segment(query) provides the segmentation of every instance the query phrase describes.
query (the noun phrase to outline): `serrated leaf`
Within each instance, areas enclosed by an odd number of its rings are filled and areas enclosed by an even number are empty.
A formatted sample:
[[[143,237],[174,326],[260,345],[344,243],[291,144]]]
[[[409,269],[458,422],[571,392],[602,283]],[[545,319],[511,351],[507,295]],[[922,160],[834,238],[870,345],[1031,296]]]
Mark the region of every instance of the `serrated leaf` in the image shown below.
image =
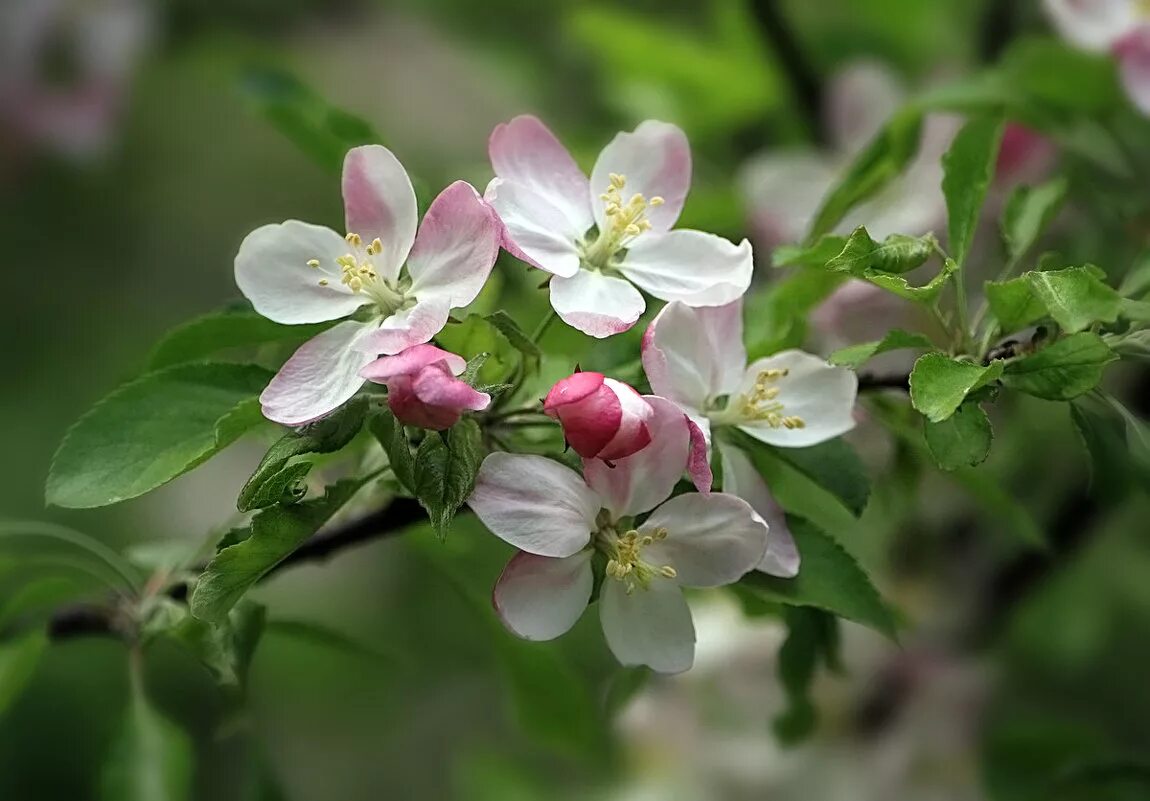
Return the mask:
[[[0,716],[2,716],[23,691],[34,676],[37,667],[49,644],[48,634],[41,628],[35,628],[7,638],[0,640]]]
[[[870,282],[884,289],[908,300],[923,304],[932,304],[937,300],[945,286],[958,269],[956,262],[947,258],[943,263],[942,270],[927,283],[923,285],[913,285],[902,276],[872,271],[865,271],[861,277]]]
[[[364,396],[353,399],[327,417],[287,433],[268,450],[251,476],[242,488],[237,501],[237,510],[244,512],[267,507],[279,502],[310,470],[311,462],[290,462],[293,458],[308,454],[323,454],[336,452],[344,447],[360,432],[370,403]]]
[[[248,670],[256,647],[263,633],[267,614],[265,606],[244,599],[230,610],[222,622],[210,622],[186,615],[168,634],[200,661],[218,683],[227,688],[242,689],[246,684]]]
[[[191,796],[193,753],[191,741],[185,733],[150,706],[137,677],[132,684],[132,695],[117,738],[105,763],[101,777],[100,801],[185,801]]]
[[[292,505],[270,507],[257,513],[247,528],[248,536],[218,551],[198,579],[190,603],[191,613],[199,619],[219,623],[225,620],[229,611],[258,580],[320,529],[366,482],[363,478],[342,480],[328,487],[323,496]]]
[[[934,345],[929,338],[921,334],[908,332],[898,329],[893,329],[880,340],[848,346],[830,354],[828,360],[831,364],[848,367],[855,369],[876,356],[886,352],[902,349],[932,349]]]
[[[1150,488],[1150,428],[1116,400],[1100,393],[1087,395],[1077,399],[1070,404],[1071,417],[1091,457],[1091,486],[1104,497],[1113,500],[1121,497],[1132,487]]]
[[[1085,267],[1075,267],[1067,269],[1043,272],[1029,272],[1024,276],[1035,296],[1043,305],[1049,314],[1067,334],[1081,331],[1096,322],[1115,323],[1121,309],[1121,300],[1116,290],[1103,283],[1092,271]]]
[[[417,452],[414,467],[414,488],[416,497],[427,511],[438,538],[444,538],[456,512],[471,494],[482,457],[482,435],[478,425],[472,418],[464,418],[446,432],[446,439],[438,432],[428,431]]]
[[[942,160],[944,174],[942,185],[948,212],[948,247],[952,257],[959,266],[963,265],[972,244],[986,193],[994,174],[996,159],[1004,127],[1003,118],[996,116],[984,116],[973,118],[960,129]]]
[[[856,516],[861,516],[867,505],[871,488],[870,481],[863,463],[851,445],[841,438],[836,438],[817,445],[801,448],[774,448],[773,455],[779,460],[789,465],[816,484],[833,495],[850,511]]]
[[[490,356],[488,352],[481,352],[468,360],[463,371],[458,378],[464,382],[474,387],[478,380],[479,373],[482,368]]]
[[[538,346],[525,334],[515,321],[503,309],[485,317],[507,340],[513,347],[525,356],[533,358],[540,358],[542,353]]]
[[[837,186],[827,195],[815,217],[808,239],[813,240],[833,230],[850,210],[885,187],[900,174],[918,152],[922,123],[922,111],[912,108],[904,108],[894,115],[867,146],[860,151]]]
[[[985,295],[990,309],[1003,331],[1008,332],[1017,331],[1044,317],[1047,313],[1044,305],[1034,293],[1032,286],[1024,276],[1001,282],[989,281],[984,284]]]
[[[1097,386],[1107,365],[1119,358],[1098,335],[1090,332],[1080,332],[1061,339],[1033,354],[1007,364],[1003,380],[1005,384],[1012,389],[1049,400],[1069,400],[1084,394]]]
[[[926,442],[932,456],[941,469],[949,471],[966,466],[976,466],[984,461],[989,453],[993,437],[992,427],[985,412],[977,403],[967,402],[962,404],[952,416],[940,422],[933,422],[924,418],[924,433]]]
[[[286,325],[274,322],[251,310],[236,309],[214,312],[189,321],[168,332],[153,349],[148,361],[148,370],[153,371],[178,364],[203,360],[228,349],[243,348],[274,342],[301,344],[330,327],[330,323],[295,325]]]
[[[854,621],[874,629],[893,639],[897,639],[897,628],[894,616],[873,585],[869,577],[853,557],[849,554],[830,536],[802,518],[788,516],[788,522],[802,558],[802,568],[796,577],[789,579],[778,578],[756,571],[744,576],[739,583],[753,591],[765,600],[790,606],[813,607]]]
[[[145,375],[117,389],[91,409],[70,428],[52,462],[46,490],[48,504],[73,508],[104,506],[144,494],[202,463],[262,420],[256,399],[273,375],[268,370],[252,365],[199,363],[180,365]]]
[[[389,410],[381,409],[371,416],[368,421],[368,429],[379,442],[388,456],[391,469],[400,485],[409,492],[415,493],[414,463],[409,442],[404,428]]]
[[[916,362],[910,376],[910,394],[912,406],[932,422],[940,422],[950,417],[959,407],[970,393],[999,379],[1003,375],[1004,363],[997,360],[986,366],[953,359],[943,354],[935,352],[923,355]]]
[[[851,234],[840,253],[826,262],[826,269],[862,276],[867,269],[884,273],[901,274],[921,266],[936,252],[937,243],[931,234],[915,237],[899,234],[891,234],[880,243],[873,240],[865,227],[859,227]]]
[[[1068,183],[1065,178],[1060,177],[1035,187],[1018,185],[1008,198],[1000,224],[1000,228],[1005,247],[1007,258],[1012,261],[1018,259],[1031,247],[1057,214],[1066,198]]]

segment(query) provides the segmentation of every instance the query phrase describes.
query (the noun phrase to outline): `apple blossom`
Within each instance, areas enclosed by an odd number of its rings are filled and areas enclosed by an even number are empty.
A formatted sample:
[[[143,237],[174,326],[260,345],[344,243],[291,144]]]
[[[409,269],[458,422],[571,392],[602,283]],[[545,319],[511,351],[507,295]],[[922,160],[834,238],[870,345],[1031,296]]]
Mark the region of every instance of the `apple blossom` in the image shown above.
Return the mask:
[[[428,344],[414,345],[397,355],[380,357],[361,370],[362,377],[374,382],[386,384],[388,406],[398,420],[405,424],[435,430],[444,430],[456,424],[464,410],[479,411],[487,408],[491,399],[488,394],[478,391],[457,377],[466,368],[466,361],[462,357]]]
[[[496,452],[483,461],[469,505],[492,532],[521,551],[509,561],[494,590],[493,603],[507,628],[525,639],[548,640],[563,634],[578,620],[590,600],[594,583],[592,560],[597,552],[606,559],[605,577],[599,595],[600,622],[608,645],[623,665],[645,665],[662,672],[680,672],[691,667],[694,651],[694,626],[680,587],[715,587],[735,582],[762,560],[768,533],[767,525],[748,503],[732,495],[689,493],[669,498],[692,448],[689,422],[673,402],[650,396],[652,444],[610,466],[600,459],[584,460],[584,476],[547,457]],[[637,524],[634,517],[653,509],[649,517]]]
[[[653,391],[679,405],[709,441],[712,426],[732,426],[759,440],[778,447],[807,447],[836,437],[855,427],[852,413],[858,382],[852,371],[830,365],[818,357],[796,350],[784,351],[748,364],[743,341],[741,300],[716,308],[694,309],[678,303],[668,304],[650,324],[643,341],[642,362]],[[798,569],[798,556],[784,520],[761,477],[741,452],[724,443],[719,445],[724,471],[724,491],[733,492],[750,501],[760,515],[781,524],[772,529],[772,543],[761,569],[776,575],[793,576]]]
[[[496,127],[490,138],[489,153],[495,176],[485,194],[505,224],[504,245],[513,255],[553,275],[549,282],[551,304],[564,322],[594,337],[606,337],[631,328],[646,308],[639,288],[662,300],[678,300],[693,306],[721,305],[741,296],[749,286],[753,262],[751,246],[745,239],[738,246],[718,236],[694,230],[671,230],[683,206],[691,178],[691,160],[686,136],[676,125],[648,120],[629,133],[620,133],[601,151],[589,181],[565,148],[539,119],[524,115]]]
[[[297,324],[346,319],[302,345],[284,365],[260,397],[265,416],[277,422],[295,426],[325,416],[354,395],[364,381],[361,371],[379,354],[393,355],[432,339],[446,324],[451,309],[468,305],[482,289],[498,254],[500,227],[494,213],[471,185],[459,180],[446,188],[432,201],[417,232],[416,198],[406,171],[391,152],[380,145],[354,147],[345,157],[342,181],[347,233],[344,237],[328,228],[294,220],[260,227],[244,238],[235,261],[236,283],[258,312],[279,323]]]
[[[631,386],[594,372],[578,372],[557,382],[550,390],[544,401],[544,412],[562,424],[566,441],[581,457],[614,460],[628,456],[647,446],[652,440],[647,424],[653,413],[652,407]]]
[[[1134,105],[1144,114],[1150,115],[1150,8],[1141,0],[1043,0],[1046,12],[1063,38],[1079,48],[1096,52],[1107,52],[1117,60],[1122,84]]]

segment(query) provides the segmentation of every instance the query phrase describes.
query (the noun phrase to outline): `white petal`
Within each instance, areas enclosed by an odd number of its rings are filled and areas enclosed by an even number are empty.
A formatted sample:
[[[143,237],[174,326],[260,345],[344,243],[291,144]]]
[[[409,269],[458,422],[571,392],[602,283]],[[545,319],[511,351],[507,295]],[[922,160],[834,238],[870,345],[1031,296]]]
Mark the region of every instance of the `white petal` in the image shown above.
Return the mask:
[[[849,65],[834,76],[828,88],[827,113],[831,138],[837,149],[846,154],[854,154],[867,145],[902,104],[906,93],[897,75],[884,64],[874,61],[860,61]]]
[[[1062,37],[1078,47],[1095,51],[1105,51],[1113,42],[1131,29],[1137,22],[1136,2],[1132,0],[1044,0],[1044,8]]]
[[[690,450],[690,432],[685,415],[674,403],[658,396],[643,396],[655,412],[647,423],[652,440],[649,445],[631,456],[613,461],[611,466],[599,459],[584,459],[584,476],[588,485],[601,496],[604,506],[616,517],[628,516],[651,510],[669,496],[686,469]]]
[[[550,302],[560,318],[569,325],[593,337],[604,338],[630,329],[642,314],[645,308],[645,302],[641,294],[629,283],[622,279],[583,269],[568,277],[553,277],[550,282]]]
[[[372,332],[373,325],[354,321],[345,321],[316,336],[298,348],[282,367],[260,396],[263,412],[268,419],[287,425],[301,425],[329,414],[353,396],[365,381],[359,372],[374,359],[374,354],[362,351],[364,339]]]
[[[496,127],[489,140],[489,153],[493,170],[497,177],[524,186],[548,201],[549,205],[560,211],[568,221],[568,229],[583,235],[594,223],[589,202],[589,184],[587,176],[578,167],[568,151],[540,120],[524,114]]]
[[[797,547],[787,524],[784,511],[771,494],[765,482],[748,457],[739,449],[720,440],[718,444],[723,474],[723,492],[738,496],[747,501],[768,525],[767,549],[757,569],[771,575],[786,578],[797,576],[801,562]]]
[[[654,394],[672,399],[691,413],[704,409],[710,400],[720,395],[726,395],[737,389],[746,366],[746,352],[743,342],[742,299],[722,306],[693,308],[677,301],[667,304],[650,324],[642,342],[642,363]]]
[[[520,184],[497,178],[491,181],[486,190],[484,198],[497,212],[504,226],[504,246],[516,257],[540,269],[558,276],[571,276],[579,272],[580,258],[576,242],[581,242],[586,231],[575,228],[564,214],[543,196]]]
[[[394,280],[407,258],[415,238],[418,213],[415,194],[407,173],[391,151],[381,145],[367,145],[351,149],[346,155],[343,168],[342,185],[347,231],[359,234],[366,244],[379,237],[383,246],[382,252],[372,259],[380,277]]]
[[[541,556],[560,557],[572,556],[588,544],[601,504],[598,497],[573,470],[542,456],[495,452],[486,457],[477,476],[475,490],[467,503],[492,533],[519,549]]]
[[[395,355],[410,347],[428,342],[444,328],[450,315],[450,302],[444,298],[433,298],[426,300],[420,299],[414,306],[397,312],[386,318],[363,343],[363,347],[376,354]]]
[[[619,268],[624,276],[655,297],[669,301],[678,300],[692,306],[714,306],[727,304],[741,297],[749,286],[753,269],[753,256],[750,242],[744,239],[738,246],[716,235],[690,230],[681,229],[665,233],[648,232],[639,236],[630,247]]]
[[[670,579],[654,578],[647,589],[637,588],[628,596],[623,582],[609,578],[604,580],[599,599],[601,625],[608,645],[618,660],[625,666],[645,665],[661,673],[680,673],[692,667],[694,656],[695,633],[690,611],[678,585]]]
[[[560,559],[519,552],[509,561],[495,586],[492,597],[494,607],[507,628],[522,638],[538,641],[551,640],[568,631],[580,617],[587,606],[593,589],[592,550],[586,548],[575,555]]]
[[[343,237],[328,228],[291,220],[280,224],[265,225],[251,232],[243,241],[235,258],[234,269],[237,286],[260,314],[278,323],[291,324],[323,322],[347,316],[364,304],[364,300],[340,282],[340,268],[333,262],[347,252],[348,246]],[[309,267],[308,262],[314,259],[322,263],[319,270]],[[329,281],[325,287],[318,282],[326,277]]]
[[[750,393],[760,372],[767,370],[787,370],[788,374],[769,385],[778,389],[779,393],[774,400],[783,405],[782,415],[800,417],[805,422],[802,428],[771,427],[763,420],[745,420],[739,424],[740,429],[764,442],[781,447],[806,447],[826,441],[845,433],[854,427],[853,408],[857,393],[857,378],[854,372],[845,368],[831,366],[818,357],[796,350],[788,350],[754,362],[748,368],[740,393]]]
[[[675,580],[679,585],[698,587],[714,587],[733,583],[760,564],[767,547],[768,533],[767,525],[745,500],[726,493],[686,493],[672,498],[655,510],[639,530],[647,535],[660,528],[667,529],[667,538],[643,548],[643,560],[657,566],[670,565],[677,573]]]
[[[456,181],[441,192],[432,202],[425,215],[408,259],[408,270],[412,278],[411,292],[419,298],[444,298],[453,309],[465,306],[475,299],[489,276],[499,251],[502,229],[492,208],[486,204],[471,185],[463,181]]]
[[[803,240],[824,198],[837,178],[837,164],[824,154],[809,152],[773,152],[755,157],[743,169],[740,175],[741,190],[749,209],[753,228],[768,246],[795,243]]]
[[[1121,81],[1134,106],[1145,115],[1150,115],[1150,25],[1143,25],[1121,39],[1114,47],[1114,53],[1118,59]]]
[[[597,225],[602,228],[605,222],[605,204],[599,197],[611,184],[611,173],[622,175],[626,181],[622,194],[625,200],[637,193],[648,199],[657,196],[663,198],[663,205],[649,208],[647,218],[655,232],[668,231],[678,218],[690,186],[691,174],[691,155],[686,135],[676,125],[649,120],[642,123],[632,133],[620,132],[601,152],[593,169],[590,186],[591,203]]]

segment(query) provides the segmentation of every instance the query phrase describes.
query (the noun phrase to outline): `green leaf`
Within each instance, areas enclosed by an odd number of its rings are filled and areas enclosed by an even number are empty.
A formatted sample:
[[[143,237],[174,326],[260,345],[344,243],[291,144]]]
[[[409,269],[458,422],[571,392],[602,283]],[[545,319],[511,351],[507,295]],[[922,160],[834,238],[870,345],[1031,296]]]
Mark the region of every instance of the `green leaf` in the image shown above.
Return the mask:
[[[184,801],[190,797],[193,767],[193,751],[191,742],[186,734],[150,706],[138,678],[134,678],[129,706],[101,776],[101,801]]]
[[[1118,292],[1124,297],[1130,298],[1150,293],[1150,252],[1143,252],[1138,258],[1134,264],[1124,277]]]
[[[836,662],[839,639],[837,620],[831,615],[813,608],[792,606],[786,608],[785,615],[788,631],[787,638],[779,650],[778,663],[779,678],[788,699],[788,708],[773,721],[773,729],[782,743],[792,745],[804,740],[813,732],[817,719],[817,712],[809,695],[819,662],[823,661],[832,665]]]
[[[921,334],[908,332],[898,329],[893,329],[884,336],[882,340],[853,345],[837,350],[829,355],[828,361],[832,364],[856,369],[872,358],[886,352],[901,349],[932,349],[934,345],[929,338]]]
[[[957,263],[950,259],[946,259],[940,272],[926,284],[917,286],[911,284],[902,276],[872,271],[865,271],[861,277],[874,284],[905,299],[924,304],[932,304],[937,300],[946,284],[958,269]]]
[[[2,716],[28,685],[34,676],[38,665],[49,644],[48,634],[41,628],[36,628],[0,641],[0,716]]]
[[[1123,104],[1122,91],[1117,81],[1113,60],[1098,54],[1085,52],[1053,39],[1032,39],[1021,40],[1012,45],[1004,57],[1002,67],[1007,82],[1014,90],[1043,103],[1063,110],[1095,115]]]
[[[428,513],[439,539],[444,538],[458,508],[462,506],[473,490],[475,478],[482,460],[482,435],[478,425],[472,418],[463,418],[447,432],[446,440],[437,432],[428,432],[417,451],[414,467],[414,488],[416,496]]]
[[[89,508],[111,504],[144,494],[202,463],[262,420],[257,398],[272,376],[269,371],[252,365],[199,363],[181,365],[145,375],[117,389],[91,409],[70,428],[52,461],[45,498],[49,504],[73,508]]]
[[[1098,335],[1090,332],[1080,332],[1061,339],[1029,356],[1008,363],[1002,380],[1009,388],[1048,400],[1069,400],[1085,393],[1097,386],[1107,365],[1118,358]]]
[[[772,266],[776,268],[802,267],[806,268],[823,269],[829,261],[842,253],[847,244],[847,239],[842,236],[831,234],[823,235],[813,246],[789,245],[782,245],[775,248],[772,252]]]
[[[858,227],[852,233],[841,251],[826,263],[826,269],[862,276],[868,270],[886,273],[901,274],[917,268],[926,262],[937,250],[937,243],[932,234],[916,237],[899,234],[891,234],[880,243],[873,241],[865,227]]]
[[[991,424],[985,412],[976,402],[964,402],[952,416],[940,422],[934,422],[924,419],[924,433],[926,442],[933,458],[941,469],[949,471],[966,466],[976,466],[984,461],[989,454],[993,435]]]
[[[394,664],[402,659],[402,654],[388,653],[371,644],[362,642],[339,630],[315,621],[299,620],[274,619],[266,622],[266,634],[289,638],[298,642],[338,653],[361,660],[384,664]]]
[[[1135,486],[1150,490],[1150,428],[1116,400],[1100,393],[1093,393],[1075,400],[1070,405],[1071,417],[1091,457],[1091,486],[1107,499],[1118,499]]]
[[[864,465],[852,446],[841,438],[836,438],[817,445],[801,448],[775,448],[772,455],[790,466],[835,497],[856,516],[861,516],[869,500],[871,485]],[[765,448],[771,447],[760,443]]]
[[[308,539],[367,482],[364,478],[342,480],[328,487],[324,496],[288,506],[275,506],[259,511],[244,531],[247,537],[218,551],[197,581],[190,603],[192,615],[202,620],[220,623],[246,592],[263,576]]]
[[[989,281],[985,283],[984,289],[989,308],[1003,330],[1007,332],[1017,331],[1044,317],[1047,313],[1044,305],[1034,293],[1032,286],[1026,277],[1021,277],[1001,282]]]
[[[153,371],[179,364],[203,360],[220,352],[236,348],[245,348],[274,342],[301,344],[330,327],[330,323],[303,325],[286,325],[274,322],[253,311],[245,309],[229,309],[208,314],[189,321],[168,332],[154,348],[148,360],[148,370]]]
[[[409,442],[404,428],[388,409],[380,409],[368,419],[368,429],[379,442],[388,456],[391,469],[400,485],[413,494],[415,493],[414,463]]]
[[[847,280],[844,275],[823,270],[819,264],[820,269],[801,270],[779,281],[771,282],[763,292],[748,293],[745,300],[746,337],[748,344],[748,356],[752,360],[789,348],[801,346],[806,336],[807,319],[811,311]]]
[[[813,607],[854,621],[874,629],[893,639],[897,639],[897,628],[894,616],[856,560],[830,536],[802,518],[788,517],[788,521],[803,561],[802,568],[796,577],[789,579],[778,578],[756,571],[746,575],[739,583],[753,591],[765,600],[790,606]]]
[[[950,417],[959,407],[970,393],[997,380],[1003,375],[1004,363],[996,360],[986,367],[971,362],[955,360],[941,353],[924,354],[916,362],[910,376],[910,394],[912,406],[932,422],[940,422]]]
[[[1134,300],[1123,298],[1120,304],[1120,316],[1126,319],[1142,322],[1150,322],[1150,302]]]
[[[1001,232],[1005,247],[1007,258],[1012,261],[1019,259],[1037,240],[1061,208],[1068,190],[1068,181],[1060,177],[1036,187],[1018,185],[1008,198],[1000,224]]]
[[[264,631],[267,613],[265,606],[244,599],[233,607],[222,622],[210,622],[186,615],[169,634],[199,660],[218,683],[229,688],[241,689],[246,686],[248,670],[256,647]]]
[[[526,357],[537,359],[541,357],[542,353],[537,345],[525,334],[514,320],[503,309],[485,317],[507,340],[513,347]]]
[[[256,68],[248,71],[241,82],[241,91],[254,108],[278,130],[318,164],[332,174],[339,174],[346,152],[357,145],[380,143],[382,139],[369,123],[335,107],[287,72],[270,68]]]
[[[298,482],[309,472],[312,465],[310,461],[289,463],[293,458],[308,454],[323,454],[336,452],[344,447],[359,433],[368,410],[368,398],[360,397],[353,399],[327,417],[287,433],[268,450],[252,475],[242,488],[237,501],[237,510],[244,512],[267,507],[286,499],[295,502],[302,493],[295,492]]]
[[[1004,127],[1004,120],[996,115],[973,118],[958,132],[942,161],[944,172],[942,187],[948,209],[948,246],[954,260],[960,266],[964,263],[972,243],[987,190],[994,174],[996,159]]]
[[[1067,334],[1083,330],[1095,322],[1115,323],[1121,308],[1121,299],[1116,291],[1104,283],[1085,267],[1075,267],[1063,270],[1042,272],[1029,272],[1025,276],[1035,296]]]
[[[874,195],[896,178],[917,153],[922,125],[922,113],[919,109],[905,108],[895,114],[878,134],[855,158],[842,181],[828,195],[816,215],[808,239],[815,240],[835,228],[852,208]]]

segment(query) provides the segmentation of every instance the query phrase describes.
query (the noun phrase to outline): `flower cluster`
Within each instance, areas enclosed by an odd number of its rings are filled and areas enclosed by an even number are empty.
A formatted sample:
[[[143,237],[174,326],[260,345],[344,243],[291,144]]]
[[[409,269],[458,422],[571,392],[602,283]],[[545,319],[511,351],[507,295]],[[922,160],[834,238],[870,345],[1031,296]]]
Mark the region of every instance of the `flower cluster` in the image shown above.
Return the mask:
[[[608,143],[588,178],[552,133],[535,117],[519,117],[495,129],[489,144],[494,177],[483,194],[460,180],[433,200],[418,228],[415,192],[403,167],[383,146],[358,147],[347,154],[343,175],[346,234],[295,220],[258,228],[243,241],[236,259],[236,282],[258,312],[286,325],[338,321],[295,351],[260,397],[266,417],[287,425],[301,425],[333,412],[370,381],[386,386],[388,407],[402,424],[434,430],[450,428],[467,411],[484,412],[492,398],[463,379],[465,359],[431,344],[455,310],[469,305],[483,288],[501,249],[549,275],[547,285],[554,313],[569,325],[598,339],[631,329],[647,309],[643,293],[667,302],[650,323],[642,342],[642,364],[653,394],[644,395],[610,376],[578,369],[548,391],[541,410],[561,425],[565,440],[582,461],[581,473],[549,457],[496,451],[483,460],[469,505],[492,532],[518,549],[494,588],[495,609],[510,630],[527,639],[551,639],[571,628],[596,593],[606,642],[621,662],[672,672],[690,668],[694,651],[694,624],[680,588],[731,584],[753,569],[788,578],[798,573],[800,557],[782,514],[738,437],[747,436],[776,447],[805,447],[836,437],[853,428],[854,374],[801,351],[787,351],[748,363],[742,332],[742,297],[751,283],[752,246],[698,231],[673,228],[686,199],[692,164],[685,134],[672,124],[648,121]],[[712,455],[723,470],[721,492],[712,492]]]

